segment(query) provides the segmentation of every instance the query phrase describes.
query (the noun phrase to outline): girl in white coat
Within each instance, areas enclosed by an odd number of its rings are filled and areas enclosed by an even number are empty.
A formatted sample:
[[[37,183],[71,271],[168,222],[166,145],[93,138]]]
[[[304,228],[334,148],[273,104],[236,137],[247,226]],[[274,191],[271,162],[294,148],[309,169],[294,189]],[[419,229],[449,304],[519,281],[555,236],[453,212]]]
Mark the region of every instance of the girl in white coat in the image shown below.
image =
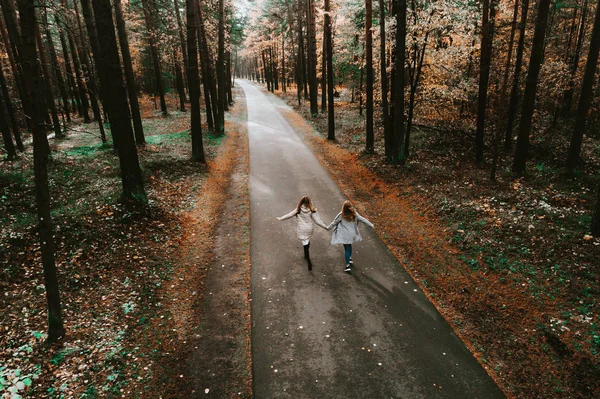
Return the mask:
[[[365,218],[358,214],[349,201],[345,201],[341,211],[327,228],[328,230],[335,229],[332,235],[332,244],[344,244],[344,250],[346,266],[344,270],[347,272],[351,272],[352,260],[352,243],[357,242],[362,240],[358,227],[358,223],[361,222],[372,228],[374,228],[373,224]]]
[[[312,236],[314,230],[313,223],[327,230],[327,227],[322,220],[319,215],[316,208],[312,204],[311,199],[307,196],[303,196],[295,209],[286,215],[276,218],[281,221],[294,217],[296,217],[297,228],[296,226],[297,237],[303,242],[304,254],[308,264],[308,271],[312,270],[312,264],[309,253],[310,243],[310,239]]]

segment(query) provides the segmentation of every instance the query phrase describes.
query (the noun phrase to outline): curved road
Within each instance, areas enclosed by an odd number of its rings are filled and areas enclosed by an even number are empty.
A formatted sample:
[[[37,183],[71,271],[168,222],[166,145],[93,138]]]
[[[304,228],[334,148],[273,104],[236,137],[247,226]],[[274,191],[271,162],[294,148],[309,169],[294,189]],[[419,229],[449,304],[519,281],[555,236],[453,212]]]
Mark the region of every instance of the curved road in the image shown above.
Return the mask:
[[[504,398],[503,394],[379,238],[366,225],[360,225],[364,241],[355,245],[353,257],[355,264],[352,274],[345,273],[342,247],[330,245],[330,234],[317,226],[310,250],[315,268],[311,273],[306,269],[301,243],[295,238],[295,220],[279,222],[275,218],[292,210],[302,195],[310,195],[326,224],[334,218],[346,198],[278,111],[287,105],[246,81],[238,81],[245,92],[248,106],[248,126],[250,150],[250,182],[252,325],[252,344],[254,391],[255,398]]]

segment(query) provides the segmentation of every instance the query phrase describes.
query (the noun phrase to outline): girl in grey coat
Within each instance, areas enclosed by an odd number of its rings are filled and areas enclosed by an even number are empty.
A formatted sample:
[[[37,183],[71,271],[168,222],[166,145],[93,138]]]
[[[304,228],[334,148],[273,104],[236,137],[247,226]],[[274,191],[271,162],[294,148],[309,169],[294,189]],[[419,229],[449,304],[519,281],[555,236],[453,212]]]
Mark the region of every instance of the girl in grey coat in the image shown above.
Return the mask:
[[[327,228],[328,230],[335,229],[332,235],[332,244],[344,244],[344,250],[346,266],[344,270],[347,272],[351,272],[352,260],[352,243],[357,242],[362,240],[358,227],[358,223],[361,222],[372,228],[374,228],[373,224],[365,218],[358,214],[349,201],[345,201],[341,211]]]
[[[281,221],[294,217],[296,217],[297,226],[296,228],[297,236],[302,242],[304,249],[304,255],[308,265],[308,271],[312,270],[312,263],[309,256],[310,240],[314,230],[313,223],[327,230],[327,227],[322,220],[318,213],[316,208],[312,204],[311,199],[307,196],[303,196],[295,209],[286,215],[276,218]]]

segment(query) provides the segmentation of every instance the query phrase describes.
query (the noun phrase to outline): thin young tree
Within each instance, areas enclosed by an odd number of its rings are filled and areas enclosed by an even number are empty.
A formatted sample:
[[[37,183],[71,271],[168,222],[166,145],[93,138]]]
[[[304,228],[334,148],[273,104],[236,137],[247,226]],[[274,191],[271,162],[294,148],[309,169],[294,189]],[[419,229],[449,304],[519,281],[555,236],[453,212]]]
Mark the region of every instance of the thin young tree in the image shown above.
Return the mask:
[[[50,24],[48,22],[47,11],[44,7],[41,11],[42,21],[42,25],[44,29],[48,51],[50,57],[52,76],[56,81],[62,101],[63,111],[68,122],[72,122],[71,121],[67,89],[59,63],[50,28]]]
[[[142,0],[142,7],[148,36],[148,40],[152,59],[155,78],[155,87],[160,99],[161,112],[166,116],[168,113],[165,97],[165,92],[162,80],[161,66],[158,46],[157,41],[157,32],[154,23],[154,16],[151,11],[149,0]]]
[[[372,0],[365,0],[365,7],[366,11],[365,22],[365,30],[366,72],[366,153],[374,153],[374,138],[373,115],[373,79],[374,81],[373,66],[372,39]]]
[[[585,37],[588,8],[588,0],[584,0],[577,38],[575,49],[571,57],[569,70],[570,74],[570,82],[569,86],[565,91],[563,95],[562,108],[562,116],[567,117],[571,112],[572,108],[574,83],[577,73],[581,53]]]
[[[207,109],[207,116],[209,129],[211,118],[216,126],[218,119],[217,89],[214,70],[213,69],[213,63],[208,44],[201,0],[198,0],[197,14],[199,29],[199,34],[198,38],[200,51],[200,59],[202,70],[202,78],[203,84],[208,90],[205,89],[205,97]],[[212,110],[212,115],[208,116],[210,110]]]
[[[140,145],[146,144],[143,128],[138,98],[137,86],[133,69],[128,37],[124,20],[123,15],[121,0],[114,0],[115,17],[117,28],[120,48],[123,60],[129,102],[133,124],[136,143]]]
[[[494,31],[495,9],[495,0],[487,0],[483,0],[482,33],[481,45],[480,66],[478,103],[477,124],[475,137],[476,151],[476,161],[479,165],[483,162],[484,152],[484,141],[485,119],[486,115],[488,87],[491,61],[492,57],[492,48]]]
[[[44,125],[44,110],[42,101],[32,101],[31,106],[32,132],[33,139],[34,167],[39,235],[48,312],[48,342],[54,342],[64,336],[65,332],[62,317],[58,279],[54,255],[54,247],[53,226],[50,208],[50,196],[48,178],[48,169],[49,147]],[[36,31],[35,0],[19,0],[18,4],[20,19],[20,32],[21,38],[19,47],[20,59],[24,78],[24,88],[29,96],[33,99],[33,93],[44,93],[42,77],[38,62],[38,56],[36,48]]]
[[[186,44],[186,39],[184,34],[184,30],[180,13],[179,3],[178,0],[174,0],[174,7],[178,29],[180,43],[183,60],[183,67],[185,72],[184,75],[185,82],[185,86],[188,86],[187,76],[188,60],[188,55]],[[187,7],[186,10],[187,13]]]
[[[583,80],[581,86],[581,91],[576,116],[575,124],[571,139],[567,160],[567,171],[571,176],[579,161],[582,143],[586,128],[586,122],[593,95],[594,78],[596,72],[598,57],[600,46],[600,6],[597,6],[588,54]]]
[[[186,0],[187,36],[187,51],[188,55],[187,74],[188,77],[191,115],[192,158],[198,162],[205,163],[205,159],[202,140],[200,105],[200,85],[198,61],[198,46],[197,42],[198,28],[198,22],[196,17],[198,4],[198,0]]]
[[[540,0],[538,8],[529,67],[523,99],[523,105],[516,147],[513,160],[512,171],[516,176],[521,176],[525,174],[528,154],[529,140],[535,103],[539,73],[542,65],[544,53],[544,45],[550,4],[550,0]]]
[[[99,41],[99,54],[93,54],[106,98],[110,99],[105,105],[113,131],[113,138],[116,142],[116,146],[119,158],[124,199],[137,202],[146,202],[146,194],[144,190],[143,181],[132,129],[129,119],[128,104],[120,63],[110,0],[92,0],[94,14]]]
[[[36,21],[35,31],[38,50],[38,54],[41,66],[41,70],[43,75],[44,88],[46,107],[50,110],[52,119],[52,124],[56,138],[61,138],[65,137],[61,128],[55,101],[54,91],[50,66],[47,57],[42,38],[41,31],[38,21]]]

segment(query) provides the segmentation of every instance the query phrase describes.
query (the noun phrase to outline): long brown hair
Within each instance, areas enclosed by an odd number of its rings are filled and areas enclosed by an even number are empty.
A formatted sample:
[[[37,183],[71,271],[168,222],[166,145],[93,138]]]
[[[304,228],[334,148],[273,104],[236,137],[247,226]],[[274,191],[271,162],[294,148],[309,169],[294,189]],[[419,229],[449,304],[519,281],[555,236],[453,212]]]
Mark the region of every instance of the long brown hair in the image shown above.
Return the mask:
[[[343,218],[350,221],[354,221],[356,217],[356,212],[353,207],[350,201],[346,200],[343,204],[341,213]]]
[[[296,209],[296,214],[298,214],[302,211],[301,210],[302,205],[306,205],[311,211],[312,213],[316,212],[316,208],[314,207],[310,198],[311,197],[305,196],[303,196],[298,204],[297,208]]]

